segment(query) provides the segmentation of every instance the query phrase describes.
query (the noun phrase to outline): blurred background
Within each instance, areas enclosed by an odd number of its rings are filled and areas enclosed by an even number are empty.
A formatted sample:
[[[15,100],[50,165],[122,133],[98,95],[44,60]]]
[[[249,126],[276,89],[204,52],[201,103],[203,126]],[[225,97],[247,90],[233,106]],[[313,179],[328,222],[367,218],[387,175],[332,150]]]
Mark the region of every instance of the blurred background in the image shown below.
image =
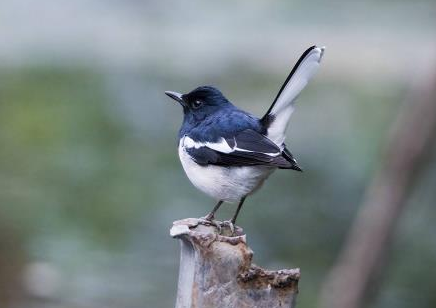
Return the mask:
[[[335,260],[357,211],[368,183],[378,166],[386,135],[412,85],[425,81],[436,68],[436,6],[433,0],[401,1],[237,1],[206,2],[202,1],[78,0],[1,0],[0,8],[0,307],[107,308],[172,307],[175,301],[180,245],[167,234],[173,220],[204,215],[214,206],[214,201],[194,188],[187,179],[178,160],[176,136],[182,119],[181,108],[163,94],[165,90],[187,92],[199,85],[216,85],[235,104],[261,117],[266,111],[293,65],[304,50],[314,44],[327,46],[324,60],[318,74],[301,95],[290,126],[287,143],[305,172],[277,171],[259,192],[248,199],[238,222],[245,230],[257,264],[270,269],[302,267],[298,308],[315,307],[322,283]],[[366,307],[436,307],[436,208],[436,160],[434,154],[408,201],[395,233],[390,256],[378,286],[379,290]],[[218,218],[228,219],[235,209],[235,205],[224,205]]]

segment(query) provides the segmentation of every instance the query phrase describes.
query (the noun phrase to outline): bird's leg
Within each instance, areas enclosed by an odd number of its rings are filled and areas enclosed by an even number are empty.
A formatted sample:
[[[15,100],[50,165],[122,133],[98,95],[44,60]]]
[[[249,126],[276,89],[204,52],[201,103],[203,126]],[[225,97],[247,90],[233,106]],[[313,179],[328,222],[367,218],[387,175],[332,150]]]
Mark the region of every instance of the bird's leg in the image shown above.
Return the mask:
[[[237,209],[233,217],[230,222],[233,224],[235,224],[237,217],[241,209],[246,197],[243,197],[240,201],[238,205]]]
[[[238,215],[241,209],[246,197],[243,197],[239,202],[237,209],[232,219],[228,221],[223,221],[223,223],[222,224],[229,227],[231,234],[230,232],[230,236],[234,236],[235,232],[235,226],[234,226]]]
[[[212,225],[216,227],[218,231],[218,234],[221,234],[221,226],[220,222],[214,220],[214,216],[216,212],[224,201],[220,200],[215,206],[210,213],[206,215],[206,216],[199,219],[200,222],[206,225]]]
[[[205,216],[204,219],[210,221],[212,221],[214,218],[214,216],[216,212],[219,208],[223,202],[221,199],[215,206],[210,213]]]

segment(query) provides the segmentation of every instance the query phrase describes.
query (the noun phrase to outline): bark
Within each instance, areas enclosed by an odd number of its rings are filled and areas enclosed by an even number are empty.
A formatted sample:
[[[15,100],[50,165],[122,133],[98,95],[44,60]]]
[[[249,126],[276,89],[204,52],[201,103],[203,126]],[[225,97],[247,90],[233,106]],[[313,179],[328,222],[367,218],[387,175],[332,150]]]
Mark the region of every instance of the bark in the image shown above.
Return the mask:
[[[337,261],[324,284],[319,303],[321,308],[357,308],[362,307],[372,282],[376,280],[390,246],[390,241],[395,229],[396,224],[402,212],[414,184],[421,171],[425,169],[428,154],[432,150],[436,136],[436,76],[428,83],[415,90],[407,103],[402,108],[388,140],[383,161],[367,191],[366,196]]]
[[[223,224],[220,231],[216,226],[205,224],[202,220],[190,218],[174,222],[170,232],[171,236],[179,239],[181,244],[181,253],[176,308],[213,308],[217,307],[236,308],[273,308],[277,307],[288,308],[295,307],[295,301],[298,290],[298,282],[300,275],[299,269],[272,271],[265,270],[251,263],[253,254],[252,250],[246,245],[246,237],[238,226],[233,236],[227,236],[230,230]]]

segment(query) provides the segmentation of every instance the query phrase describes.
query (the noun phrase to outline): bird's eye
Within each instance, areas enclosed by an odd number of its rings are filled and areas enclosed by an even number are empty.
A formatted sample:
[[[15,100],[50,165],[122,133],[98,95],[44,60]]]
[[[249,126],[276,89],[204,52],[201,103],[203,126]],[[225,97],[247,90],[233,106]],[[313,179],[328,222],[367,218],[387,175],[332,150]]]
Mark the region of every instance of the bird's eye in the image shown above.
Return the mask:
[[[197,100],[192,103],[192,107],[195,109],[198,109],[203,103],[201,101]]]

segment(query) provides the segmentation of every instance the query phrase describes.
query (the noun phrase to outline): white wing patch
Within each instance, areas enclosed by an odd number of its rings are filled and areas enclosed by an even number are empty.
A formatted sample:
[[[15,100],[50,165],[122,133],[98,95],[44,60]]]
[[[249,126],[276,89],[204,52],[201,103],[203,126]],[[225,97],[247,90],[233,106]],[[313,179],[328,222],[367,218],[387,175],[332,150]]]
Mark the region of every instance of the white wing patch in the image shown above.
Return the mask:
[[[198,142],[187,136],[184,136],[181,141],[182,143],[184,148],[194,148],[198,149],[202,147],[207,147],[216,151],[223,153],[230,153],[234,151],[234,148],[231,148],[227,142],[224,138],[221,138],[219,142],[215,143],[207,142]]]
[[[228,154],[236,151],[245,152],[250,152],[255,153],[255,151],[239,148],[237,145],[236,139],[234,138],[235,145],[232,148],[224,138],[220,138],[219,142],[214,143],[210,142],[198,142],[186,135],[179,141],[183,148],[193,148],[198,149],[202,147],[207,147],[216,151],[219,152]],[[280,155],[281,153],[279,150],[278,152],[268,153],[261,153],[267,155],[274,157]]]

